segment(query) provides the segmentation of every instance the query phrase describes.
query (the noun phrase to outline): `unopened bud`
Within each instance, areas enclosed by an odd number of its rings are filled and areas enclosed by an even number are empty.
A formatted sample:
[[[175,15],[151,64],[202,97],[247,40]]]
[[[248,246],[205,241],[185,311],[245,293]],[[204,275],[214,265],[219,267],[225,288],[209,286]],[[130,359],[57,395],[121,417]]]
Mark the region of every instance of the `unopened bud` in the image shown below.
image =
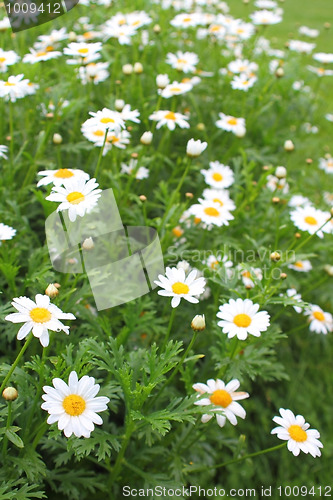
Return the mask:
[[[54,117],[54,113],[53,112],[49,112],[46,114],[46,118],[51,119]]]
[[[154,33],[159,34],[161,32],[161,28],[159,24],[155,24],[153,28]]]
[[[270,256],[271,261],[276,262],[278,262],[280,260],[281,256],[277,251],[275,251],[271,253]]]
[[[58,287],[54,286],[56,285],[52,283],[48,285],[44,293],[52,299],[56,297],[59,293]]]
[[[189,199],[193,199],[194,195],[192,194],[194,193],[189,192],[185,193],[185,197]]]
[[[191,328],[196,332],[202,331],[206,328],[205,317],[204,315],[196,315],[193,319],[191,323]]]
[[[284,144],[284,147],[285,151],[291,152],[292,151],[295,149],[294,143],[290,140],[286,140]]]
[[[272,203],[276,204],[280,203],[280,198],[278,197],[273,197],[272,199]]]
[[[198,131],[204,131],[205,129],[205,124],[201,122],[199,122],[196,127]]]
[[[7,401],[12,401],[16,400],[18,396],[18,392],[16,388],[12,387],[8,387],[4,389],[2,393],[3,398]]]
[[[282,78],[283,77],[285,73],[283,68],[282,67],[278,67],[275,72],[275,76],[278,78]]]
[[[313,163],[313,160],[311,158],[307,158],[306,160],[306,164],[310,164],[309,165]]]
[[[324,269],[327,273],[329,276],[333,276],[333,266],[331,265],[326,265],[325,264]]]
[[[137,154],[139,153],[134,152],[132,153],[131,154],[131,158],[136,159],[137,159],[139,155]]]
[[[330,29],[331,27],[331,23],[327,22],[324,23],[324,28],[326,29]]]
[[[131,75],[133,72],[133,66],[130,64],[125,64],[124,66],[123,64],[122,70],[125,75]]]
[[[275,171],[275,174],[277,178],[282,179],[286,177],[287,173],[287,171],[285,167],[283,166],[278,166]]]
[[[285,280],[287,278],[287,274],[285,273],[281,273],[280,275],[280,279]]]
[[[140,139],[140,142],[145,145],[150,145],[152,141],[153,137],[153,136],[152,132],[148,131],[147,131],[145,132],[144,132]]]
[[[122,99],[116,99],[115,102],[115,109],[118,111],[122,111],[122,109],[123,109],[125,105],[125,101]]]
[[[134,65],[134,73],[139,74],[141,74],[143,71],[143,66],[140,62],[136,62]]]
[[[76,33],[72,31],[71,31],[68,36],[69,41],[71,42],[76,41],[77,37]]]
[[[144,195],[140,195],[139,198],[142,202],[145,202],[147,199],[148,198]]]
[[[89,237],[85,239],[82,244],[82,249],[86,250],[87,251],[92,250],[94,247],[94,243],[92,237]]]
[[[57,145],[60,145],[61,144],[63,140],[61,135],[57,133],[56,132],[53,136],[53,143]]]

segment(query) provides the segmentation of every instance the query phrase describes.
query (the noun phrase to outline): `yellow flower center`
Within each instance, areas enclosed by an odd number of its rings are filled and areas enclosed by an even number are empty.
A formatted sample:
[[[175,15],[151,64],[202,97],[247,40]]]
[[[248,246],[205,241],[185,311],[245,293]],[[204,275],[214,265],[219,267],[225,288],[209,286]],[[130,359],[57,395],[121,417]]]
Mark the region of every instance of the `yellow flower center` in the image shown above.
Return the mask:
[[[66,169],[60,169],[55,172],[54,177],[59,178],[69,178],[75,175],[69,170],[65,168]]]
[[[84,34],[83,32],[83,37],[87,39],[91,38],[93,36],[91,32],[85,32]]]
[[[7,81],[4,85],[5,86],[15,86],[15,83],[12,83]]]
[[[53,51],[54,49],[55,48],[51,45],[50,45],[46,47],[46,51],[49,52]]]
[[[189,287],[185,284],[181,282],[177,282],[172,285],[172,289],[175,294],[187,294],[189,291]]]
[[[51,318],[51,314],[48,309],[44,308],[36,307],[31,310],[29,314],[33,322],[38,323],[44,323],[48,322]]]
[[[205,214],[207,214],[209,216],[216,217],[220,215],[220,213],[216,208],[212,207],[208,207],[204,209]]]
[[[212,176],[213,180],[217,181],[218,182],[223,180],[223,176],[219,173],[218,172],[214,172]]]
[[[69,193],[66,198],[67,198],[67,201],[75,205],[81,203],[85,198],[84,194],[80,193],[82,192],[77,192],[76,191]]]
[[[191,18],[189,17],[187,17],[183,19],[183,22],[190,22],[191,20]]]
[[[87,54],[89,51],[89,49],[87,48],[80,48],[82,49],[78,49],[78,53],[83,54]]]
[[[65,397],[62,404],[65,411],[65,412],[71,416],[76,416],[81,415],[84,411],[86,407],[86,403],[84,399],[80,396],[78,395],[72,394],[70,395]]]
[[[211,27],[210,30],[212,32],[216,32],[220,31],[221,27],[222,26],[215,25]]]
[[[183,234],[183,230],[181,228],[177,227],[173,228],[172,231],[173,235],[177,237],[181,237]]]
[[[105,117],[101,119],[100,122],[104,124],[111,123],[109,122],[116,123],[114,122],[116,121],[111,118]]]
[[[314,313],[313,311],[313,317],[318,320],[320,321],[324,321],[325,319],[325,317],[323,313],[319,311],[315,311]]]
[[[105,131],[99,130],[97,130],[93,132],[94,135],[100,137],[104,136],[105,135]]]
[[[227,121],[228,124],[232,125],[236,125],[237,123],[237,119],[233,117],[231,119],[230,117]]]
[[[221,206],[223,206],[223,202],[219,199],[216,198],[212,200],[217,203]]]
[[[210,397],[210,399],[211,403],[217,406],[222,406],[220,407],[226,408],[233,402],[232,398],[228,392],[220,389],[213,392],[213,393]]]
[[[302,262],[300,261],[296,261],[294,265],[299,268],[303,268],[304,267]]]
[[[214,261],[210,264],[212,269],[214,269],[218,266],[219,262],[216,260]]]
[[[172,92],[181,92],[181,88],[179,87],[171,87],[170,90]]]
[[[4,57],[0,57],[0,63],[2,63],[6,61],[6,58]]]
[[[251,273],[248,271],[244,271],[242,274],[242,276],[247,278],[251,278]]]
[[[41,51],[41,52],[36,53],[36,57],[41,57],[46,55],[47,53],[45,51]]]
[[[176,120],[176,116],[174,112],[171,111],[169,112],[165,115],[165,119],[170,120],[174,120],[174,121]]]
[[[312,216],[309,216],[305,217],[304,221],[308,224],[310,225],[314,225],[318,224],[317,220],[313,217]]]
[[[291,425],[288,429],[289,434],[291,438],[295,441],[299,442],[303,442],[307,440],[307,433],[298,425]]]
[[[234,324],[239,327],[245,328],[249,326],[251,324],[252,320],[250,316],[246,314],[242,313],[236,315],[233,320]]]

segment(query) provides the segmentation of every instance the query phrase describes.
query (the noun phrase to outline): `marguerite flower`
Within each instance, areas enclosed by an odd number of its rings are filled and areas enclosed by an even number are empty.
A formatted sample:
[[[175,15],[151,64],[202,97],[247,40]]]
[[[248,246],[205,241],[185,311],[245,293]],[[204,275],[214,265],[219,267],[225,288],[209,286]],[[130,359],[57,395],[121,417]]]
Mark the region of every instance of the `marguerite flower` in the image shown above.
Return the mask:
[[[1,242],[5,240],[10,240],[15,236],[16,232],[16,230],[9,226],[2,223],[0,223],[0,244],[1,246]]]
[[[57,51],[35,50],[31,48],[29,49],[30,53],[25,55],[23,58],[23,63],[27,63],[34,64],[38,62],[44,61],[48,61],[48,60],[57,58],[62,55],[61,52]]]
[[[279,23],[282,21],[282,17],[274,12],[266,10],[259,10],[261,11],[256,11],[249,15],[252,20],[253,24],[258,25],[270,25]]]
[[[68,336],[69,332],[69,327],[64,325],[60,320],[63,319],[72,320],[76,319],[74,315],[70,313],[64,313],[55,305],[50,303],[50,298],[46,295],[37,294],[34,301],[26,297],[22,297],[14,298],[12,304],[19,312],[10,314],[5,317],[5,320],[15,323],[24,323],[17,333],[17,339],[22,340],[32,331],[33,335],[39,339],[42,346],[47,347],[49,343],[49,335],[48,330],[55,331],[64,331]]]
[[[44,177],[38,181],[37,186],[38,187],[52,183],[56,186],[62,185],[66,180],[71,179],[77,179],[81,177],[88,181],[90,175],[79,169],[72,169],[63,168],[56,170],[51,170],[41,171],[37,174]]]
[[[232,380],[226,384],[220,379],[215,380],[209,379],[206,384],[201,383],[197,383],[192,386],[194,390],[198,392],[198,396],[199,400],[194,403],[195,405],[204,406],[214,406],[210,410],[210,414],[206,414],[202,415],[201,421],[205,423],[212,419],[215,413],[217,422],[220,427],[224,427],[227,418],[232,425],[237,425],[237,417],[244,419],[246,415],[244,408],[236,401],[250,397],[249,394],[245,392],[234,392],[240,387],[240,382],[236,379]],[[203,395],[207,396],[202,398]]]
[[[211,226],[214,225],[218,226],[229,225],[229,221],[234,219],[233,215],[231,214],[226,205],[224,205],[222,201],[205,200],[199,198],[199,203],[192,205],[189,209],[189,213],[195,216],[196,220],[200,221],[208,225],[208,229],[211,229]]]
[[[288,297],[293,299],[297,302],[302,302],[302,299],[301,294],[297,293],[297,291],[295,288],[291,288],[286,290],[286,293]],[[298,306],[293,306],[294,310],[298,313],[301,313],[302,311],[302,307]]]
[[[252,88],[257,79],[255,76],[251,77],[244,73],[243,72],[240,76],[236,75],[231,82],[231,87],[235,90],[239,90],[248,91],[249,88]]]
[[[217,161],[213,161],[208,164],[210,168],[206,170],[202,169],[200,172],[204,175],[205,181],[208,185],[216,189],[224,189],[229,187],[233,184],[234,180],[234,176],[233,172],[230,167],[221,163]]]
[[[316,233],[318,237],[323,238],[324,235],[323,232],[330,232],[329,224],[325,224],[331,217],[329,212],[324,212],[309,205],[304,207],[298,207],[290,213],[290,217],[293,222],[298,229],[309,232],[311,235]]]
[[[101,189],[97,189],[99,185],[94,178],[87,181],[84,178],[80,177],[76,179],[71,179],[64,181],[63,186],[53,186],[51,193],[46,199],[50,201],[61,202],[56,211],[61,211],[68,210],[69,221],[74,222],[78,216],[83,217],[86,213],[90,213],[91,211],[96,205],[100,196]]]
[[[189,128],[190,126],[187,121],[188,117],[182,114],[171,111],[165,110],[156,111],[149,116],[149,119],[157,122],[156,128],[158,129],[165,125],[169,128],[169,130],[173,131],[177,124],[181,128]]]
[[[194,158],[200,156],[201,153],[205,150],[207,146],[207,142],[203,142],[200,140],[194,140],[193,138],[188,141],[186,148],[186,154],[190,157]]]
[[[83,132],[86,131],[97,128],[104,130],[103,139],[107,128],[109,132],[114,131],[119,132],[120,130],[125,128],[124,120],[122,119],[121,115],[118,111],[114,111],[107,108],[103,108],[103,109],[96,112],[88,112],[93,117],[86,120],[82,125],[81,129]]]
[[[229,303],[219,306],[219,311],[216,316],[221,319],[218,323],[224,333],[228,334],[228,339],[237,336],[239,340],[245,340],[249,334],[259,337],[262,331],[266,331],[270,323],[270,317],[266,311],[262,311],[258,312],[259,308],[259,304],[255,304],[249,299],[243,300],[239,298],[236,300],[230,298]]]
[[[176,69],[179,71],[183,71],[184,73],[193,72],[196,70],[196,66],[199,61],[197,54],[191,52],[187,52],[177,51],[176,54],[168,52],[166,62],[172,66],[172,68]]]
[[[184,269],[182,268],[177,269],[176,267],[171,268],[167,266],[166,271],[166,276],[159,275],[157,280],[153,282],[164,289],[158,291],[158,294],[163,296],[172,297],[171,306],[174,308],[178,306],[182,298],[192,303],[197,303],[200,301],[195,297],[203,294],[206,282],[203,277],[196,279],[197,273],[198,271],[194,269],[186,277]]]
[[[30,83],[28,79],[23,79],[24,75],[20,74],[15,76],[14,75],[10,76],[7,81],[0,81],[0,97],[4,97],[8,101],[14,102],[18,99],[23,98],[28,95],[35,93],[33,87],[29,87],[29,83]]]
[[[186,93],[190,91],[193,87],[192,83],[188,82],[181,82],[173,81],[175,82],[169,84],[164,88],[158,91],[161,96],[165,98],[169,98],[176,95],[181,95]]]
[[[217,189],[205,189],[203,192],[203,196],[205,200],[208,200],[219,203],[221,207],[229,211],[231,211],[235,209],[235,205],[233,201],[231,200],[229,196],[229,192],[227,190]]]
[[[58,377],[52,380],[53,386],[43,386],[44,393],[41,398],[45,401],[41,406],[42,409],[47,411],[50,415],[47,420],[48,425],[58,422],[58,429],[63,430],[66,437],[70,437],[73,433],[76,437],[84,437],[89,438],[91,433],[94,429],[94,424],[99,425],[103,423],[102,419],[97,413],[107,410],[107,405],[110,401],[108,397],[101,396],[97,397],[96,396],[100,389],[99,385],[95,383],[95,379],[86,375],[79,380],[76,372],[72,371],[69,376],[68,385]]]
[[[320,433],[314,429],[309,429],[310,424],[306,423],[304,417],[300,415],[295,416],[292,410],[280,408],[279,410],[281,417],[277,416],[273,418],[273,421],[279,425],[271,431],[271,434],[277,434],[277,437],[282,440],[287,440],[288,450],[292,452],[294,456],[298,456],[300,452],[309,453],[314,457],[321,456],[321,452],[319,448],[323,448],[323,444],[317,439],[320,438]]]
[[[6,154],[8,151],[8,146],[4,145],[0,145],[0,158],[8,159],[8,158]]]
[[[8,68],[8,66],[15,64],[20,58],[14,50],[4,51],[1,47],[0,49],[0,72],[6,72]]]
[[[243,118],[237,118],[231,115],[226,115],[223,113],[219,113],[219,115],[220,119],[216,122],[216,126],[219,128],[224,129],[222,130],[233,132],[236,136],[240,137],[244,136],[246,132],[245,123],[245,119]]]
[[[328,157],[330,158],[319,158],[319,168],[323,170],[327,173],[329,173],[333,174],[333,157]]]
[[[321,333],[326,334],[333,331],[333,318],[331,313],[325,312],[317,305],[311,304],[309,309],[303,313],[307,316],[310,323],[309,330],[317,333]]]
[[[99,52],[101,51],[102,47],[102,43],[100,42],[91,43],[77,42],[73,42],[68,45],[69,46],[64,48],[64,54],[69,56],[73,56],[78,59],[74,61],[74,63],[89,62],[89,63],[99,58],[100,58]]]
[[[295,270],[299,272],[307,272],[311,270],[312,270],[312,265],[310,261],[308,260],[298,260],[293,263],[288,265],[288,268]]]

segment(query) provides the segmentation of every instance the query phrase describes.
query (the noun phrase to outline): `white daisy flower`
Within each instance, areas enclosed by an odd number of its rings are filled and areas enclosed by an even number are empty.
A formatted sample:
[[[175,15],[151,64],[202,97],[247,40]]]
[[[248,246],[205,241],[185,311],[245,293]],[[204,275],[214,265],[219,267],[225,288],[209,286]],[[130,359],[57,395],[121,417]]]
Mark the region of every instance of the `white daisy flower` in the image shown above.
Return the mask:
[[[210,269],[215,270],[220,267],[224,267],[227,272],[228,277],[232,274],[230,268],[233,267],[233,263],[229,258],[227,255],[223,255],[219,254],[217,255],[211,255],[207,258],[208,259],[203,261],[203,264],[206,264]]]
[[[207,148],[207,142],[203,142],[200,140],[194,140],[192,137],[187,143],[186,150],[186,154],[190,157],[194,158],[200,156],[203,151]]]
[[[237,59],[235,60],[230,62],[227,67],[229,71],[235,74],[242,74],[240,73],[248,74],[255,73],[258,69],[258,64],[254,62],[250,62],[249,60],[245,59]]]
[[[253,86],[257,80],[256,76],[250,77],[244,73],[243,72],[240,76],[236,75],[231,82],[231,87],[235,90],[239,90],[248,91],[248,89],[253,87]]]
[[[8,158],[6,154],[8,151],[8,146],[4,145],[0,145],[0,158],[8,159]]]
[[[208,229],[215,225],[219,227],[225,225],[229,225],[229,221],[234,219],[234,217],[229,211],[225,205],[221,205],[222,201],[217,201],[198,199],[199,203],[192,205],[189,209],[189,213],[195,216],[195,218],[208,225]]]
[[[63,319],[72,320],[76,319],[74,315],[70,313],[64,313],[55,305],[50,303],[50,298],[46,295],[37,294],[34,301],[26,297],[22,297],[14,298],[12,304],[19,312],[10,314],[5,317],[5,320],[15,323],[24,323],[17,333],[17,339],[22,340],[29,334],[31,329],[34,336],[39,339],[42,346],[47,347],[49,343],[49,335],[48,330],[55,331],[64,331],[68,336],[69,332],[69,326],[65,326],[60,320]]]
[[[260,9],[273,9],[277,8],[278,4],[275,1],[271,0],[256,0],[254,5]]]
[[[317,305],[311,304],[309,309],[303,313],[307,316],[310,323],[309,330],[317,333],[321,333],[326,334],[333,331],[333,318],[331,313],[325,312]]]
[[[216,189],[205,189],[203,192],[203,196],[205,200],[209,200],[220,204],[220,206],[224,208],[226,210],[231,211],[235,209],[236,208],[234,202],[230,199],[228,190]]]
[[[195,72],[197,65],[199,61],[198,55],[192,52],[186,52],[178,51],[174,54],[169,52],[167,55],[166,62],[174,68],[185,73],[191,72]]]
[[[44,177],[38,181],[37,186],[38,187],[52,183],[56,186],[59,186],[69,179],[75,179],[82,178],[88,180],[90,176],[85,172],[79,169],[72,169],[63,168],[56,170],[51,170],[41,171],[37,174]]]
[[[88,58],[90,63],[96,56],[101,51],[102,47],[102,43],[100,42],[90,43],[78,42],[73,42],[68,45],[69,46],[64,48],[64,54],[69,56],[73,56],[77,58],[82,62],[83,59],[88,60]]]
[[[20,57],[19,57],[14,50],[4,51],[1,47],[0,50],[0,72],[4,73],[5,72],[7,71],[8,67],[14,64],[19,61]]]
[[[34,64],[42,61],[46,61],[57,58],[62,55],[62,53],[58,51],[51,51],[41,50],[41,51],[30,48],[30,53],[25,55],[23,58],[23,63],[27,63]]]
[[[236,401],[250,397],[249,394],[245,392],[234,392],[239,388],[240,384],[239,380],[235,379],[226,384],[222,380],[218,379],[217,380],[209,379],[206,384],[200,383],[196,383],[191,387],[200,394],[196,397],[201,398],[193,404],[203,406],[213,406],[209,414],[203,414],[201,420],[204,424],[205,423],[212,419],[215,413],[218,425],[222,428],[225,425],[227,418],[232,425],[237,425],[237,417],[244,419],[246,415],[244,408]],[[208,396],[202,398],[203,394]]]
[[[177,28],[184,28],[195,27],[201,24],[202,24],[202,14],[197,12],[193,12],[195,13],[182,13],[175,16],[170,22],[171,25]]]
[[[158,92],[161,96],[165,98],[169,98],[174,96],[177,95],[181,95],[186,93],[193,89],[193,85],[189,82],[180,82],[174,81],[166,86],[165,88],[161,89],[158,90]]]
[[[52,380],[53,386],[43,386],[44,393],[41,398],[45,401],[41,406],[42,409],[47,411],[50,415],[47,420],[48,425],[58,422],[58,429],[63,430],[66,437],[70,437],[73,433],[76,437],[82,437],[89,438],[91,433],[94,429],[94,424],[99,425],[103,423],[102,419],[97,413],[107,410],[107,405],[110,401],[108,397],[101,396],[97,397],[96,396],[100,389],[99,385],[95,383],[95,379],[86,375],[79,380],[76,372],[72,371],[69,376],[68,385],[58,377]]]
[[[298,260],[293,263],[288,265],[288,268],[300,272],[307,272],[311,270],[312,270],[312,265],[310,261],[308,260]]]
[[[182,114],[171,111],[165,110],[156,111],[149,116],[149,119],[157,122],[156,128],[158,129],[165,125],[172,131],[176,128],[176,124],[181,128],[189,128],[190,126],[187,121],[188,117]]]
[[[210,168],[206,170],[204,168],[200,172],[205,176],[205,182],[212,187],[218,189],[224,189],[229,187],[233,184],[234,180],[234,174],[231,168],[227,165],[225,165],[217,161],[213,161],[208,164]]]
[[[243,269],[241,267],[240,275],[243,283],[247,289],[254,288],[255,284],[253,280],[254,277],[261,281],[263,277],[262,270],[259,268],[251,268],[251,270]]]
[[[90,213],[92,209],[96,206],[102,190],[101,189],[97,189],[99,185],[94,178],[87,181],[81,177],[77,179],[71,179],[64,181],[63,186],[53,186],[51,193],[46,199],[47,200],[57,202],[61,202],[56,211],[61,211],[68,210],[69,221],[74,222],[78,216],[83,217],[86,213]]]
[[[316,53],[313,55],[313,59],[323,64],[333,63],[333,53],[329,53],[319,52],[321,53]]]
[[[226,115],[223,113],[219,113],[219,115],[220,119],[216,122],[216,126],[226,131],[233,132],[236,136],[241,137],[242,137],[246,134],[245,119],[243,118],[237,118],[231,115]]]
[[[202,277],[196,279],[197,274],[197,270],[192,270],[186,278],[184,269],[180,268],[181,269],[166,267],[166,276],[159,275],[157,280],[153,282],[164,289],[158,291],[158,294],[163,296],[172,297],[171,306],[174,308],[178,306],[182,298],[192,303],[197,303],[200,301],[195,297],[200,295],[204,292],[206,283],[205,279]]]
[[[11,240],[16,234],[16,230],[9,226],[2,223],[0,223],[0,244],[1,246],[1,242],[5,240]]]
[[[296,302],[302,302],[302,299],[301,294],[297,293],[297,291],[295,288],[291,288],[286,290],[286,293],[289,298],[293,298]],[[302,308],[302,307],[297,306],[293,306],[294,310],[298,313],[301,313],[303,309]]]
[[[333,174],[333,157],[328,157],[330,158],[319,158],[319,168],[323,170],[327,173],[329,173]]]
[[[84,66],[79,67],[78,75],[83,85],[85,85],[91,82],[95,85],[100,84],[98,83],[105,81],[109,77],[109,73],[107,70],[109,63],[96,62],[92,62]]]
[[[131,105],[127,104],[125,104],[119,114],[123,121],[131,121],[135,123],[140,123],[140,118],[139,120],[140,112],[137,110],[131,110]]]
[[[134,159],[131,159],[128,166],[124,163],[121,163],[121,172],[130,175],[135,171],[135,178],[139,180],[141,180],[149,177],[149,171],[146,167],[142,166],[140,166],[136,171],[138,160]]]
[[[266,10],[259,10],[261,11],[256,11],[249,15],[252,21],[254,25],[271,25],[279,23],[282,21],[282,17],[279,15],[273,12]]]
[[[331,122],[333,122],[333,113],[329,113],[325,114],[326,121],[327,120]]]
[[[239,340],[245,340],[249,334],[259,337],[262,331],[266,331],[270,323],[270,315],[265,311],[258,312],[259,308],[259,304],[255,304],[249,299],[243,300],[239,298],[236,300],[230,298],[229,303],[219,306],[219,311],[216,316],[222,320],[217,323],[222,329],[223,333],[228,334],[228,338],[232,338],[236,335]]]
[[[323,238],[324,236],[323,232],[330,232],[329,224],[325,224],[331,217],[329,212],[325,212],[315,208],[309,205],[304,207],[298,207],[290,213],[290,217],[293,222],[298,229],[309,232],[311,235],[316,233],[318,237]],[[322,227],[321,231],[318,229]]]
[[[280,426],[275,428],[271,432],[271,434],[276,434],[279,439],[288,441],[287,446],[288,446],[288,450],[292,452],[294,456],[298,456],[300,452],[309,453],[314,457],[321,456],[321,452],[319,448],[323,448],[323,444],[317,439],[320,438],[320,433],[314,429],[309,429],[310,424],[306,423],[304,417],[300,415],[295,416],[292,410],[280,408],[279,410],[281,417],[277,416],[272,420]]]
[[[315,38],[319,36],[320,32],[320,31],[316,29],[312,29],[306,26],[300,26],[298,30],[298,32],[302,35],[307,36],[310,38]]]
[[[287,178],[279,178],[274,175],[268,175],[267,178],[267,182],[266,187],[272,191],[272,192],[277,191],[281,193],[286,194],[289,192],[289,185],[286,179]]]
[[[14,102],[18,99],[23,98],[28,95],[34,93],[35,89],[29,85],[30,83],[28,79],[24,79],[24,74],[20,74],[15,76],[14,75],[10,76],[7,81],[0,81],[0,97],[4,97],[8,101]]]
[[[321,67],[316,67],[308,64],[307,69],[310,71],[320,77],[325,76],[333,76],[333,71],[332,69],[328,69]]]
[[[82,125],[81,129],[83,132],[98,128],[104,130],[103,139],[107,128],[109,132],[113,131],[118,132],[126,127],[123,119],[118,111],[114,111],[107,108],[103,108],[103,109],[96,112],[88,112],[93,117],[86,120]]]
[[[288,46],[289,50],[305,54],[310,54],[316,46],[316,44],[314,43],[309,43],[304,41],[296,40],[291,40],[288,42]]]
[[[290,207],[296,207],[300,206],[309,205],[311,204],[310,200],[308,198],[301,195],[293,195],[289,201],[288,204]]]

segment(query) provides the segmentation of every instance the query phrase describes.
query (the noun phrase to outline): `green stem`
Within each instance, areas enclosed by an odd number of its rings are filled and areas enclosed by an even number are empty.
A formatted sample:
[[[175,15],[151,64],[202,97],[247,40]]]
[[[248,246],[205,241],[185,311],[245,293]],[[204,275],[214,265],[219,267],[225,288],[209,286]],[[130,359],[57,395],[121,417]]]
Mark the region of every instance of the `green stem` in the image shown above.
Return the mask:
[[[133,427],[132,423],[128,423],[127,430],[124,437],[121,448],[119,452],[114,466],[110,477],[110,484],[114,484],[117,479],[122,467],[123,463],[124,456],[128,445],[133,432]]]
[[[275,451],[284,447],[288,444],[285,441],[284,443],[256,452],[249,454],[245,455],[242,457],[236,458],[229,461],[218,464],[212,466],[198,467],[188,467],[183,470],[185,472],[194,472],[205,471],[207,470],[220,468],[236,463],[240,462],[247,459]]]
[[[12,401],[8,401],[8,411],[6,427],[6,431],[8,430],[11,424],[12,406]],[[4,460],[6,457],[7,447],[8,443],[8,439],[6,435],[4,435],[3,446],[3,454]]]
[[[161,353],[165,348],[169,339],[170,334],[174,320],[175,316],[176,308],[173,308],[171,312],[167,332],[164,339],[161,349]]]
[[[23,355],[30,343],[33,337],[32,333],[30,333],[25,343],[21,349],[18,355],[10,369],[2,384],[0,388],[0,392],[1,394],[11,376],[13,373],[16,367],[20,361]]]
[[[234,344],[232,352],[230,356],[229,363],[230,365],[230,363],[234,357],[235,356],[238,345],[238,339],[239,338],[235,337]],[[221,367],[217,375],[217,378],[220,378],[224,376],[228,367],[228,365]]]
[[[98,160],[95,171],[94,176],[94,177],[97,181],[97,178],[102,159],[105,146],[108,132],[108,130],[107,128],[105,132],[103,144],[99,154]]]

